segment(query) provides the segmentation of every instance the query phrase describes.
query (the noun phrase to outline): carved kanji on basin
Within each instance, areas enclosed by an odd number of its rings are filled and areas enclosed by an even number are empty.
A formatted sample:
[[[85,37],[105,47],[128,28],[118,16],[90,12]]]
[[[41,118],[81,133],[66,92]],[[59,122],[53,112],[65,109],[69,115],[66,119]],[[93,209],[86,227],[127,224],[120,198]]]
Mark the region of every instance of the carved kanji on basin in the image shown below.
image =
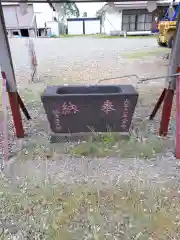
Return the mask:
[[[57,133],[78,133],[94,131],[99,132],[104,132],[108,131],[117,132],[128,132],[130,127],[132,118],[137,101],[138,98],[138,94],[132,85],[100,85],[84,86],[80,86],[48,86],[44,92],[41,97],[50,126],[52,132]]]

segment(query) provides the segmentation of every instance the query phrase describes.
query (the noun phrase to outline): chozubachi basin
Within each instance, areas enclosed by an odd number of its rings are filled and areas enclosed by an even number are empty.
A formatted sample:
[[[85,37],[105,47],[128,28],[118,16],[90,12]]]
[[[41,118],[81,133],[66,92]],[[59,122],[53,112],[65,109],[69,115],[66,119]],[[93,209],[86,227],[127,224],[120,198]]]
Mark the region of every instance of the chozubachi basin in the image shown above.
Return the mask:
[[[48,86],[45,90],[41,97],[51,130],[54,133],[84,133],[93,131],[98,132],[105,132],[109,131],[114,132],[129,132],[130,127],[133,115],[138,98],[138,93],[132,85],[91,85],[87,86],[81,85],[69,85],[67,86]]]

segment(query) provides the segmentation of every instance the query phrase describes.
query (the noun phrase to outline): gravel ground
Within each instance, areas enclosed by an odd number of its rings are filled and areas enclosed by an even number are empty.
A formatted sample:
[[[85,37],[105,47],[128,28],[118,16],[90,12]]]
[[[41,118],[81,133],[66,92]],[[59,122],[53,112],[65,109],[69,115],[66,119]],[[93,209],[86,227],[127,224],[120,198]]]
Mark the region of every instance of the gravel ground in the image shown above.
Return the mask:
[[[159,52],[155,38],[104,39],[88,37],[84,38],[75,37],[77,38],[59,39],[36,39],[35,42],[38,64],[38,69],[40,80],[38,83],[30,83],[30,74],[27,44],[27,39],[10,39],[10,45],[15,68],[17,81],[20,91],[25,99],[30,112],[33,118],[32,122],[28,123],[25,120],[25,128],[30,137],[24,141],[33,146],[33,141],[41,141],[48,145],[48,127],[45,115],[39,100],[39,95],[35,100],[23,93],[24,90],[38,91],[38,95],[48,83],[54,83],[89,82],[94,83],[101,78],[121,76],[127,74],[136,74],[141,77],[148,76],[160,76],[167,73],[167,61],[162,59],[163,52]],[[42,179],[48,175],[58,181],[69,182],[70,184],[74,181],[104,181],[108,182],[117,181],[121,179],[133,179],[135,176],[140,179],[164,183],[175,178],[179,180],[178,173],[177,164],[171,152],[152,161],[147,161],[136,159],[128,159],[110,158],[105,160],[89,159],[80,159],[63,155],[53,161],[50,160],[42,162],[37,153],[34,161],[29,160],[21,162],[12,159],[7,172],[8,176],[27,176],[31,178],[32,174],[36,179]],[[153,56],[140,57],[136,59],[127,58],[122,55],[137,51],[151,52],[152,50],[158,53]],[[164,78],[156,81],[152,81],[142,85],[140,88],[148,89],[148,87],[162,88],[164,83]],[[145,108],[136,109],[135,118],[145,118],[150,112],[150,106],[145,105]],[[12,144],[13,153],[17,151],[17,145],[13,145],[13,128],[10,120],[9,124],[10,132],[10,148]],[[125,83],[130,83],[137,86],[137,79],[127,78]],[[28,150],[22,150],[29,156]],[[153,99],[151,108],[156,100],[156,99]],[[118,83],[124,82],[124,80],[119,80]]]
[[[166,154],[165,156],[147,160],[137,159],[107,158],[96,159],[68,157],[69,156],[61,156],[58,160],[48,161],[33,160],[33,162],[29,160],[25,162],[17,164],[18,163],[11,164],[7,172],[8,177],[18,184],[25,178],[30,179],[35,185],[47,178],[50,182],[70,185],[76,183],[82,184],[86,183],[90,184],[111,185],[119,185],[127,181],[136,183],[139,182],[158,187],[173,185],[178,187],[180,181],[179,172],[180,165],[177,163],[172,154]]]
[[[46,81],[53,76],[59,82],[83,81],[91,79],[96,82],[99,79],[106,77],[121,76],[125,74],[133,74],[135,73],[141,76],[160,75],[158,74],[166,73],[166,68],[157,64],[147,61],[143,59],[138,59],[139,64],[134,67],[132,66],[135,65],[121,55],[124,53],[129,53],[136,50],[145,51],[158,50],[155,38],[135,39],[137,38],[123,39],[104,39],[76,37],[77,38],[49,39],[36,39],[35,44],[36,53],[37,55],[39,75],[42,81]],[[12,39],[10,41],[11,50],[17,77],[17,81],[20,87],[24,87],[21,84],[27,83],[30,79],[29,73],[29,69],[27,41],[26,39]]]

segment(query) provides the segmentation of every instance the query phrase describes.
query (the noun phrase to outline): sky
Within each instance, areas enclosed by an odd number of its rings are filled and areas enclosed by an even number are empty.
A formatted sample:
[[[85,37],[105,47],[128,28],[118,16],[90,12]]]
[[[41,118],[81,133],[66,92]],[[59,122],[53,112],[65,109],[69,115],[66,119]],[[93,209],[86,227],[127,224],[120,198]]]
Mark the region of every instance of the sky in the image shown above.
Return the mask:
[[[105,2],[101,2],[97,3],[76,3],[80,11],[81,16],[83,12],[87,12],[87,16],[90,17],[94,17],[96,16],[96,12],[103,6],[104,6]]]

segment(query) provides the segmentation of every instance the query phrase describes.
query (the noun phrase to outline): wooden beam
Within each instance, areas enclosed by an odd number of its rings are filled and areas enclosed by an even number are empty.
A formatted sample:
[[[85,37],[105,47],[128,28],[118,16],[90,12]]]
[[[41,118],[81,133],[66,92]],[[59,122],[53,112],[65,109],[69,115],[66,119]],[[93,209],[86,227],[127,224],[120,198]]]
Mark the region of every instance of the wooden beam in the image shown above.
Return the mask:
[[[7,81],[9,85],[10,88],[9,91],[14,92],[16,92],[17,88],[16,83],[14,71],[12,60],[10,50],[8,39],[6,31],[5,23],[3,13],[1,1],[0,2],[0,67],[6,74]]]

